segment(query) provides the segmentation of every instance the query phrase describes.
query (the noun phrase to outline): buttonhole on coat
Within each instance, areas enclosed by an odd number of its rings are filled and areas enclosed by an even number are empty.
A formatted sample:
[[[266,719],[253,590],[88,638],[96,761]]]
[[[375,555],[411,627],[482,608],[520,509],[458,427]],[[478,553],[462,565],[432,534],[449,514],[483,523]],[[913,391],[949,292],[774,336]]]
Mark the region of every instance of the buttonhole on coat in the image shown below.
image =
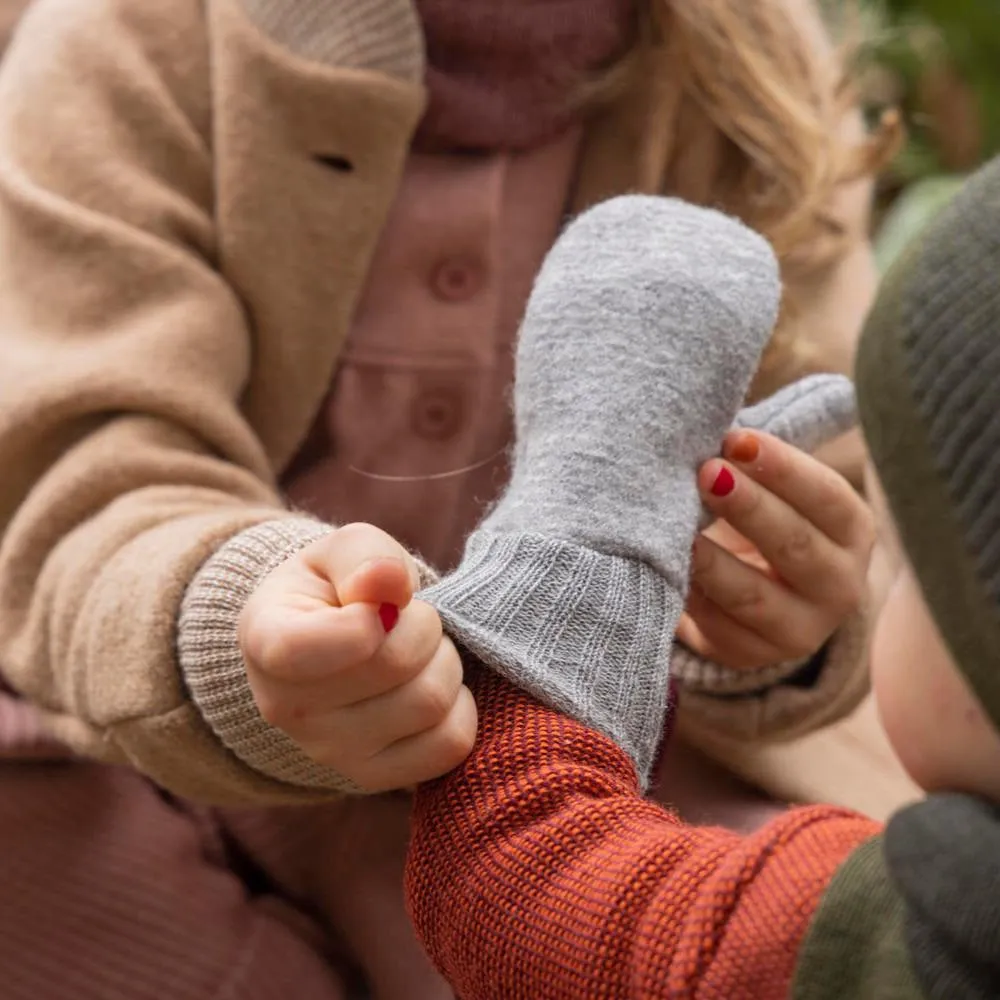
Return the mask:
[[[316,154],[314,158],[319,163],[339,173],[351,173],[354,169],[354,165],[348,158],[341,155],[333,154]]]

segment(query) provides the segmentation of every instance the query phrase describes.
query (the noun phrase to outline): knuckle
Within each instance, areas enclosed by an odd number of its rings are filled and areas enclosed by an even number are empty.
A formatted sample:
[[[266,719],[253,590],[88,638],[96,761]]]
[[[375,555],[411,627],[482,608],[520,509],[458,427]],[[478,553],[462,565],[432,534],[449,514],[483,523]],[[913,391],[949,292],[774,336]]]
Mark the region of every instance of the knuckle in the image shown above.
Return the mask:
[[[782,637],[781,643],[777,648],[780,654],[768,663],[777,663],[800,664],[807,660],[818,648],[820,644],[810,644],[802,633],[785,632]]]
[[[271,674],[280,673],[292,657],[294,644],[286,630],[281,628],[278,623],[261,614],[245,614],[240,623],[239,634],[241,649],[245,660],[264,673]]]
[[[822,645],[822,640],[808,638],[804,635],[792,636],[788,639],[786,659],[794,661],[802,661],[807,660],[815,655]]]
[[[762,588],[753,583],[749,583],[732,588],[724,604],[731,612],[741,616],[763,619],[767,610],[767,602]]]
[[[845,484],[844,502],[829,502],[826,509],[833,511],[831,533],[843,540],[853,549],[865,553],[873,546],[876,534],[874,516],[865,502],[857,495],[849,484]]]
[[[418,681],[419,688],[416,694],[416,709],[424,728],[431,728],[446,720],[454,705],[457,697],[456,688],[451,678],[443,673],[439,673]]]
[[[461,764],[468,756],[474,747],[476,736],[476,726],[468,722],[465,717],[457,713],[453,713],[446,724],[442,726],[439,734],[438,757],[438,763],[443,773]]]
[[[702,579],[711,575],[716,564],[715,546],[709,541],[698,537],[695,541],[691,569],[693,579]]]
[[[869,507],[862,503],[861,508],[856,518],[856,525],[854,532],[857,540],[856,547],[866,563],[877,541],[877,534],[874,516]]]
[[[339,659],[330,658],[329,665],[331,674],[349,666],[355,666],[373,661],[386,647],[384,634],[378,630],[368,621],[362,617],[338,621],[337,625],[340,654]]]
[[[827,582],[822,595],[822,600],[818,602],[824,612],[830,633],[839,627],[847,617],[857,612],[865,602],[868,592],[868,571],[867,560],[860,562],[849,553],[842,553],[836,565],[831,566],[825,577]]]
[[[368,522],[350,522],[335,529],[327,538],[334,544],[376,538],[381,539],[390,537],[380,529]]]
[[[415,642],[425,651],[428,658],[433,655],[440,643],[443,635],[443,625],[436,609],[425,601],[415,600],[406,608],[406,613],[411,619]]]
[[[766,442],[767,454],[766,468],[768,481],[779,490],[793,479],[796,473],[795,469],[796,463],[793,459],[799,457],[795,449],[790,445],[780,439],[771,438]]]
[[[786,659],[793,660],[803,660],[816,654],[827,637],[828,630],[817,628],[811,620],[791,624],[787,627],[783,644]]]
[[[350,554],[358,558],[388,558],[397,559],[404,565],[411,580],[414,590],[418,587],[420,576],[417,564],[413,557],[400,542],[388,533],[372,524],[364,522],[352,522],[332,530],[321,542],[322,549],[317,550],[315,561],[325,566],[330,559],[338,559]]]
[[[373,658],[377,659],[379,667],[389,678],[400,685],[412,680],[432,662],[438,651],[443,639],[443,627],[437,613],[430,605],[423,602],[414,601],[405,609],[406,627],[405,635],[401,634],[400,641],[385,642],[373,652]]]
[[[405,559],[409,558],[408,552],[391,535],[372,524],[364,522],[351,522],[335,529],[328,537],[330,544],[336,546],[345,546],[350,549],[359,551],[369,546],[376,552],[390,552],[395,550],[399,557]]]
[[[291,713],[286,700],[280,697],[276,692],[258,689],[254,691],[254,698],[258,712],[264,721],[273,727],[287,732],[292,722]]]
[[[864,574],[850,574],[843,582],[834,595],[831,605],[837,617],[837,624],[846,617],[857,612],[861,607],[866,597],[867,583]]]
[[[812,528],[802,527],[796,527],[789,531],[783,539],[776,547],[776,558],[782,565],[799,566],[810,563],[814,558],[816,553],[816,537]]]
[[[379,677],[393,689],[415,681],[426,666],[426,658],[416,654],[412,647],[401,644],[384,645],[371,659],[369,665],[376,669]]]
[[[744,519],[753,518],[759,511],[764,501],[764,491],[759,484],[748,478],[744,488],[738,491],[735,497],[734,507],[736,516]]]

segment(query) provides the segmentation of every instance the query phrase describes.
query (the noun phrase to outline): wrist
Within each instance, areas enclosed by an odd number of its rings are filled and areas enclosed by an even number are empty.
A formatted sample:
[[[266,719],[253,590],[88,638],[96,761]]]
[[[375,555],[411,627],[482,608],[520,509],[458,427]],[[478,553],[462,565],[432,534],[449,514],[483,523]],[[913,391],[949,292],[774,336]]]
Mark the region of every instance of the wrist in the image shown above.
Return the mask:
[[[269,521],[244,530],[220,547],[203,565],[187,588],[178,621],[177,640],[179,666],[190,696],[218,740],[242,762],[265,776],[295,786],[349,792],[353,787],[333,770],[316,765],[292,739],[260,717],[249,682],[239,642],[239,619],[248,600],[266,576],[294,554],[329,533],[331,527],[306,517]]]

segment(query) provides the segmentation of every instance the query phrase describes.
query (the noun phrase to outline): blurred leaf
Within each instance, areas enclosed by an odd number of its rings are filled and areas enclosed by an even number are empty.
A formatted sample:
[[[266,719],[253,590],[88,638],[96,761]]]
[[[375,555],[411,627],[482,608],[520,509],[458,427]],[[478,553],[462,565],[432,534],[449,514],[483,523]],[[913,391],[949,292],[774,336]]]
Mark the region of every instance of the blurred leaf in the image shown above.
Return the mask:
[[[911,185],[897,199],[883,221],[875,240],[875,256],[880,271],[884,272],[900,253],[952,198],[962,185],[965,177],[954,175],[948,176],[929,177]]]
[[[1000,0],[881,0],[882,15],[894,23],[916,23],[917,19],[935,27],[940,34],[948,60],[961,74],[974,91],[980,115],[986,156],[1000,152]]]
[[[940,211],[959,187],[965,174],[985,159],[1000,155],[1000,0],[822,0],[833,22],[845,23],[845,3],[857,2],[863,43],[858,54],[858,78],[866,113],[874,119],[886,106],[898,108],[906,127],[907,139],[903,148],[879,180],[876,205],[876,254],[880,269],[886,269],[908,242]]]
[[[905,184],[915,183],[927,178],[933,178],[942,171],[940,158],[937,152],[926,140],[919,137],[912,137],[897,156],[892,166],[892,173]]]

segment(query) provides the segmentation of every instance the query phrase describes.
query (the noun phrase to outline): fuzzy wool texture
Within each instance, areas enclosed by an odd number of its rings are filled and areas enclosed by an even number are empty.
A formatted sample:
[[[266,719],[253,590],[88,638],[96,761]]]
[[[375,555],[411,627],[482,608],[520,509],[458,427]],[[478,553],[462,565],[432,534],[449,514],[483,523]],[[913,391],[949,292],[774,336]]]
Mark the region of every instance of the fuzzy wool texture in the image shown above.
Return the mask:
[[[505,494],[470,538],[459,569],[420,595],[434,605],[457,643],[520,687],[610,736],[630,753],[643,779],[648,780],[666,712],[669,652],[687,591],[691,543],[702,513],[695,470],[714,453],[740,408],[757,361],[772,331],[781,297],[777,263],[765,240],[728,216],[667,198],[624,196],[595,207],[569,226],[546,259],[529,302],[518,345],[514,399],[516,436],[511,482]]]
[[[733,425],[771,431],[793,443],[813,447],[854,423],[854,395],[848,379],[822,375],[796,383],[754,407],[738,410],[775,321],[781,292],[775,256],[764,239],[730,217],[674,199],[626,195],[592,209],[569,227],[548,256],[529,302],[518,345],[515,391],[516,442],[510,487],[468,541],[463,561],[455,572],[420,595],[435,606],[459,646],[544,702],[609,735],[630,754],[644,783],[650,776],[668,707],[669,666],[676,627],[686,601],[693,537],[705,518],[696,480],[698,466],[717,453],[724,434]]]

